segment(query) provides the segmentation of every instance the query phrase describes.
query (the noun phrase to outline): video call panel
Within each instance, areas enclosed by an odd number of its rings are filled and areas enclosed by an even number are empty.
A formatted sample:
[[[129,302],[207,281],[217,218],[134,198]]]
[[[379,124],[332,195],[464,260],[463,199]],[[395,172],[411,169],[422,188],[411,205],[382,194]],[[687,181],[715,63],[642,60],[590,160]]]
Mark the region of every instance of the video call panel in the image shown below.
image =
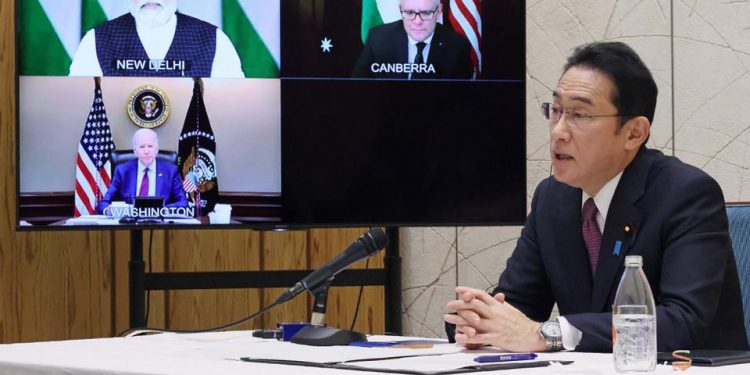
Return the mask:
[[[364,81],[284,80],[282,106],[294,104],[297,111],[285,112],[282,136],[282,158],[284,162],[282,182],[284,214],[294,223],[314,222],[330,224],[367,221],[407,224],[426,222],[448,225],[460,218],[470,222],[497,223],[523,222],[527,201],[517,198],[525,195],[525,112],[517,110],[524,107],[523,83],[510,84],[495,82],[432,82],[415,86],[406,81]]]
[[[282,22],[281,34],[283,42],[281,48],[283,58],[282,77],[351,78],[356,64],[363,51],[363,29],[367,26],[379,27],[378,23],[369,23],[362,18],[364,2],[343,0],[282,0],[281,18]],[[525,2],[517,0],[486,0],[479,2],[481,15],[476,22],[481,30],[481,41],[479,45],[481,64],[478,80],[523,80],[525,72]],[[399,12],[399,0],[376,1],[384,23],[403,22]],[[452,8],[449,1],[442,1],[443,26],[451,30],[458,30],[460,26],[452,26],[449,17]],[[326,39],[333,46],[329,49],[322,48]],[[393,49],[397,48],[397,41],[388,39]],[[471,1],[460,2],[470,8]],[[383,59],[374,62],[386,63],[391,61]],[[392,78],[383,73],[381,78]],[[429,4],[431,1],[414,3]]]
[[[524,210],[497,206],[499,213],[445,201],[446,191],[465,197],[476,186],[498,186],[492,182],[484,184],[481,176],[466,178],[474,170],[491,172],[494,155],[479,153],[460,138],[433,136],[418,140],[436,129],[408,121],[417,106],[434,109],[422,117],[440,124],[442,135],[450,129],[468,141],[473,136],[523,146],[524,46],[524,1],[443,1],[430,14],[430,1],[268,0],[203,1],[165,0],[101,1],[97,9],[77,1],[19,0],[19,192],[20,220],[25,220],[23,207],[29,196],[43,196],[76,190],[78,150],[96,97],[93,76],[103,76],[98,85],[108,116],[111,135],[117,149],[129,149],[133,133],[143,126],[129,116],[127,106],[151,106],[151,96],[135,90],[155,84],[170,101],[170,116],[159,125],[151,127],[158,135],[160,149],[176,151],[198,86],[217,148],[196,155],[196,167],[180,171],[187,195],[189,182],[200,185],[200,161],[209,159],[220,204],[224,200],[235,208],[230,224],[257,223],[304,225],[327,223],[350,225],[373,223],[497,223],[522,220]],[[429,24],[454,36],[462,33],[457,9],[474,9],[472,25],[482,33],[480,41],[471,47],[470,76],[438,75],[459,60],[464,67],[464,50],[447,64],[436,62],[443,45],[437,31],[422,63],[370,60],[389,69],[423,69],[422,74],[357,76],[356,65],[363,57],[369,31],[390,27],[404,32],[408,24],[398,9],[401,4],[411,12],[416,24]],[[309,170],[338,169],[339,185],[352,185],[363,167],[386,173],[380,181],[401,181],[412,206],[386,213],[382,204],[347,214],[362,194],[342,195],[338,202],[329,200],[316,188],[332,182],[327,174],[313,175]],[[298,145],[301,127],[324,130],[306,135],[311,143],[356,144],[358,135],[379,132],[381,141],[359,168],[338,168],[352,161],[327,157],[317,149]],[[525,189],[525,172],[515,167],[504,175],[515,183],[509,190],[505,184],[501,190],[476,193],[522,197],[517,188]],[[238,214],[236,208],[259,198],[281,203],[277,210]],[[498,147],[508,159],[523,162],[524,147]],[[447,157],[431,158],[444,142],[454,142],[454,161]],[[417,160],[398,159],[398,152],[388,157],[377,147],[421,156]],[[434,169],[453,170],[439,181],[426,172]],[[172,40],[152,36],[170,26],[175,34]],[[52,147],[41,141],[41,134],[60,140]],[[394,202],[403,202],[402,193],[390,192]],[[146,99],[133,105],[131,96]],[[497,134],[498,123],[503,123],[503,135]],[[477,182],[475,186],[461,185],[461,181]],[[366,122],[357,116],[369,112]],[[45,171],[43,179],[33,171]],[[404,105],[392,105],[397,98]]]

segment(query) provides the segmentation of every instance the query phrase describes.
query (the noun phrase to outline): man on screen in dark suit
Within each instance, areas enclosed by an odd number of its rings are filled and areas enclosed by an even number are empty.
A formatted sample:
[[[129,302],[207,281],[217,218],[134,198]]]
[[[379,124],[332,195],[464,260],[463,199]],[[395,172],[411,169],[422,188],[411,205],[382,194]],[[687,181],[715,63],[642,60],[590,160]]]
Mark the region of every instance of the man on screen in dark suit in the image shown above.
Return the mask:
[[[135,196],[160,196],[164,198],[165,207],[188,207],[187,198],[182,186],[182,180],[176,165],[156,159],[159,149],[157,133],[150,129],[139,129],[134,134],[132,140],[133,150],[138,158],[118,165],[114,172],[114,176],[105,196],[97,206],[97,212],[102,214],[106,208],[110,206],[113,201],[122,201],[133,205]]]
[[[458,299],[447,304],[448,310],[459,314],[445,316],[446,322],[456,324],[456,341],[468,347],[490,344],[517,352],[567,350],[612,352],[612,305],[627,255],[641,255],[643,268],[656,302],[657,347],[660,352],[681,349],[747,349],[738,276],[729,236],[724,197],[717,182],[701,170],[645,146],[655,111],[657,88],[650,72],[634,51],[622,42],[595,43],[578,48],[569,59],[552,95],[553,103],[543,103],[542,109],[550,130],[550,152],[555,174],[540,183],[535,191],[530,212],[515,249],[492,295],[480,290],[463,287],[457,287]],[[559,319],[549,320],[555,302],[559,310]]]
[[[400,0],[401,20],[378,26],[370,29],[364,48],[355,64],[352,76],[356,78],[455,79],[472,79],[473,72],[470,56],[471,47],[467,39],[446,26],[441,25],[437,21],[442,15],[442,5],[439,0]]]

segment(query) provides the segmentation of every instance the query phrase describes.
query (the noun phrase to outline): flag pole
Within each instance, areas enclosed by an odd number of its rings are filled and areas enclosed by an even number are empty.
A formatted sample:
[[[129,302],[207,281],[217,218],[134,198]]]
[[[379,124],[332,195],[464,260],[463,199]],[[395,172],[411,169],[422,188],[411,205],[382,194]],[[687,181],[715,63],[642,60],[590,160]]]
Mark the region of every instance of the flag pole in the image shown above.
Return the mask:
[[[95,173],[96,178],[95,180],[94,197],[95,195],[94,202],[94,208],[98,205],[103,197],[100,189],[101,177],[101,173]],[[101,81],[101,77],[93,77],[95,82],[95,97],[97,96],[97,91],[101,89],[100,85]]]
[[[196,192],[196,216],[201,218],[202,214],[202,206],[201,193],[199,188]],[[194,81],[201,93],[201,95],[198,95],[196,100],[202,100],[202,81],[200,77],[194,77]],[[197,109],[201,106],[197,104],[195,114],[196,112],[196,133],[198,133],[200,126],[200,111]],[[196,143],[195,145],[196,155],[198,155],[198,150],[200,150],[200,136],[196,134]]]

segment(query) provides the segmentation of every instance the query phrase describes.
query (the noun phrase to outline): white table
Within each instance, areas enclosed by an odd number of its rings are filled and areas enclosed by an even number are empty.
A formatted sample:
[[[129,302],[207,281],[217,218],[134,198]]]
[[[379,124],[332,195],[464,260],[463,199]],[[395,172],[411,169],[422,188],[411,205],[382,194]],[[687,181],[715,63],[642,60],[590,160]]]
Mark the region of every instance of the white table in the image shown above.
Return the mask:
[[[332,358],[339,360],[358,357],[363,351],[371,351],[373,357],[384,357],[398,353],[402,355],[426,354],[441,352],[446,354],[405,359],[396,366],[415,366],[422,370],[427,370],[444,362],[474,364],[473,358],[482,353],[475,351],[467,352],[450,344],[437,345],[432,349],[401,349],[337,347],[311,347],[273,340],[252,338],[250,330],[200,334],[163,334],[138,337],[59,341],[0,345],[0,374],[217,374],[336,374],[340,373],[361,374],[376,373],[368,372],[243,362],[238,359],[244,357],[275,357],[287,359],[312,358],[322,361]],[[538,360],[573,360],[573,364],[565,366],[557,364],[547,367],[488,372],[480,372],[476,374],[506,374],[510,373],[533,374],[615,374],[611,354],[561,352],[557,353],[540,353]],[[750,363],[716,368],[693,367],[685,374],[750,374]],[[671,366],[657,365],[656,374],[674,374]],[[396,337],[374,336],[371,341],[401,339]],[[368,366],[380,362],[367,362]]]

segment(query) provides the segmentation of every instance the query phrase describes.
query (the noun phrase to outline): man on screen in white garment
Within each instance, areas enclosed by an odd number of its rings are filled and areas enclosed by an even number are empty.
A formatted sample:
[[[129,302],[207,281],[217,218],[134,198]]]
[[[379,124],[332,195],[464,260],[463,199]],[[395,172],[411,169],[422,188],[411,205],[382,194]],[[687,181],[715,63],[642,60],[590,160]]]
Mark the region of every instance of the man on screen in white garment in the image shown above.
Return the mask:
[[[204,21],[177,12],[178,0],[122,0],[129,3],[130,12],[109,21],[87,32],[79,45],[70,68],[70,76],[133,76],[239,78],[244,77],[239,57],[229,38],[217,27]]]

